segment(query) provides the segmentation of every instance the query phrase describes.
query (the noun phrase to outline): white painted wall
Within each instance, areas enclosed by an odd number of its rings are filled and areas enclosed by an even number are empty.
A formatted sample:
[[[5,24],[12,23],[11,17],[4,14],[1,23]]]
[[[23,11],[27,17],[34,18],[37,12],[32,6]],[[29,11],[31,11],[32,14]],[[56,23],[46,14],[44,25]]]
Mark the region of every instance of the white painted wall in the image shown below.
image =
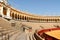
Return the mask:
[[[0,16],[1,14],[3,18],[4,17],[3,12],[3,8],[4,7],[0,6]]]
[[[0,0],[0,2],[3,2],[3,0]]]

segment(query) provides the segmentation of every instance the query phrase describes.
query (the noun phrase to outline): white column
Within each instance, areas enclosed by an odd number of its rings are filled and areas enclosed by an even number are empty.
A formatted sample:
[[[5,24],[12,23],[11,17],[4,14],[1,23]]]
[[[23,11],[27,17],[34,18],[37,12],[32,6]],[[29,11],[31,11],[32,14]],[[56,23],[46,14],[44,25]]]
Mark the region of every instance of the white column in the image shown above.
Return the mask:
[[[3,18],[4,17],[3,12],[3,8],[4,7],[0,6],[0,16],[1,14]]]
[[[20,14],[17,14],[17,21],[18,19],[18,15]]]
[[[6,17],[10,19],[11,19],[10,14],[10,8],[8,8],[7,11],[7,16]]]

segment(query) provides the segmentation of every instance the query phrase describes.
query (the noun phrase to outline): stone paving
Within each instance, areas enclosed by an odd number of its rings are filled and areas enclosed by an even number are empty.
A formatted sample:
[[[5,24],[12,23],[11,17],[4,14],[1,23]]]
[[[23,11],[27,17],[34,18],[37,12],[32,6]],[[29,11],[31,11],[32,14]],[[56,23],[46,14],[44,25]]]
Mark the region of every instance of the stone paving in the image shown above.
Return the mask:
[[[21,34],[15,39],[18,40],[27,40],[27,35],[25,32]]]
[[[32,36],[28,34],[29,33],[24,32],[23,33],[17,36],[15,40],[34,40],[30,37]]]
[[[16,37],[20,35],[22,33],[20,32],[15,34],[11,37],[10,38],[9,40],[16,40]]]

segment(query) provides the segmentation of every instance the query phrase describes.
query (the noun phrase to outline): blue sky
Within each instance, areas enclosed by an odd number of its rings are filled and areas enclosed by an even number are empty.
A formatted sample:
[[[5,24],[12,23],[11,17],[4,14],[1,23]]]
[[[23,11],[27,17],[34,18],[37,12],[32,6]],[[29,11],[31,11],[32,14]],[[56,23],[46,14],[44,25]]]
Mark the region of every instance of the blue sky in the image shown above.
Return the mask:
[[[19,9],[20,10],[28,12],[32,14],[43,15],[47,15],[52,16],[50,15],[55,16],[57,16],[55,15],[60,16],[60,0],[9,0],[9,2],[8,0],[9,4],[15,8]]]

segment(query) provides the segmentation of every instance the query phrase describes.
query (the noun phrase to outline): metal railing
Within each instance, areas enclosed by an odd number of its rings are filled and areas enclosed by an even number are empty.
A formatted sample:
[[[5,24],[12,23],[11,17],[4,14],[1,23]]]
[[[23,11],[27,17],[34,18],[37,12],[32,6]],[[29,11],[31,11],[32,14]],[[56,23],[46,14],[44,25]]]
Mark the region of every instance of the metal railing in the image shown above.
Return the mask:
[[[36,33],[34,33],[34,36],[36,40],[46,40],[41,37]]]

